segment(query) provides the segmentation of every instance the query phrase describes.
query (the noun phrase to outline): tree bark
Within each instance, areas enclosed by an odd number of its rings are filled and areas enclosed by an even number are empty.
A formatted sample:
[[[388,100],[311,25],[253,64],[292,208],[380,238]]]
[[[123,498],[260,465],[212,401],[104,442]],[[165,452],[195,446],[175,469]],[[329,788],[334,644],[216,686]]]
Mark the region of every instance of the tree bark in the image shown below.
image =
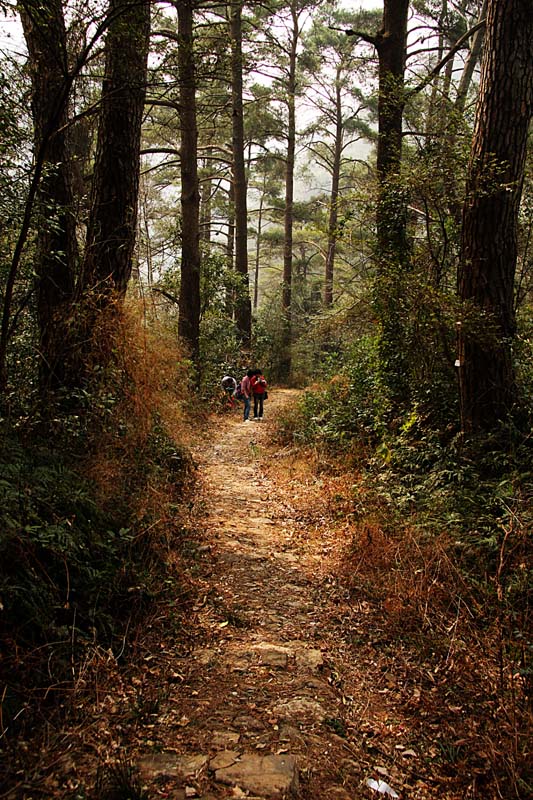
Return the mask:
[[[200,202],[197,162],[197,142],[198,136],[196,102],[196,74],[194,52],[193,21],[194,0],[177,0],[179,44],[178,55],[180,86],[180,124],[181,142],[180,153],[181,175],[182,251],[178,333],[190,349],[193,360],[197,363],[199,354],[199,332],[201,303],[200,296],[200,271],[201,267],[199,214]]]
[[[226,256],[228,269],[233,270],[235,257],[235,231],[236,227],[235,218],[234,185],[233,169],[232,169],[228,192],[228,210],[227,229]],[[226,312],[228,317],[233,320],[235,316],[235,291],[233,286],[229,286],[226,295]]]
[[[338,208],[340,176],[343,140],[342,105],[340,74],[341,68],[337,68],[336,85],[335,110],[335,136],[332,169],[330,202],[328,226],[328,239],[325,269],[325,279],[324,304],[326,308],[332,307],[333,301],[334,266],[337,240]]]
[[[263,190],[260,195],[259,204],[257,224],[255,257],[254,280],[254,288],[253,305],[255,311],[258,307],[259,289],[260,265],[260,257],[263,220],[263,210],[265,193],[266,175],[263,184]]]
[[[403,261],[407,252],[406,221],[406,201],[399,182],[401,167],[402,135],[402,124],[404,105],[404,77],[406,60],[407,26],[409,0],[384,0],[383,26],[376,39],[379,61],[378,138],[377,151],[377,167],[379,186],[377,221],[377,233],[380,258],[384,261],[391,257],[395,261]]]
[[[27,0],[19,4],[25,39],[28,47],[32,86],[32,110],[36,158],[41,176],[36,195],[37,209],[37,251],[35,261],[35,270],[37,289],[37,313],[39,328],[39,353],[40,379],[42,386],[54,388],[61,384],[64,378],[64,340],[60,323],[72,298],[78,257],[69,153],[67,130],[69,83],[65,26],[61,0],[50,0],[45,9],[41,4]]]
[[[515,331],[513,295],[517,253],[517,222],[523,182],[528,134],[533,105],[533,17],[529,0],[489,0],[479,95],[464,205],[459,280],[459,295],[466,307],[458,338],[461,412],[463,431],[490,430],[507,418],[515,399],[515,389],[511,349]]]
[[[200,241],[205,247],[209,248],[211,241],[212,207],[212,193],[213,183],[211,179],[206,179],[201,183],[200,190]]]
[[[243,349],[249,349],[251,341],[251,307],[248,268],[248,243],[247,228],[248,224],[247,205],[247,184],[244,151],[243,75],[242,34],[242,0],[233,0],[228,7],[231,47],[232,97],[232,140],[233,162],[233,193],[235,208],[235,269],[242,281],[236,299],[235,318]]]
[[[299,26],[298,7],[294,2],[291,6],[291,12],[293,25],[291,34],[288,71],[288,79],[286,89],[286,99],[288,115],[287,124],[287,145],[285,183],[284,240],[282,299],[283,327],[283,349],[280,368],[282,378],[288,379],[290,375],[292,359],[291,353],[292,339],[292,281],[294,181],[296,137],[296,81],[297,59],[297,46],[299,35]]]
[[[112,295],[124,296],[132,270],[132,262],[136,238],[138,196],[139,190],[141,126],[145,101],[150,24],[150,0],[110,0],[109,7],[110,22],[106,43],[106,60],[91,201],[91,212],[88,225],[84,269],[80,289],[82,293],[93,292],[99,304]]]
[[[402,149],[402,122],[405,99],[404,75],[405,71],[409,0],[384,0],[383,27],[375,39],[379,60],[378,136],[377,153],[378,193],[376,216],[378,276],[375,291],[375,309],[381,325],[380,346],[380,360],[383,377],[393,407],[398,410],[409,402],[409,371],[406,328],[407,318],[405,282],[409,259],[407,236],[407,200],[401,177]]]

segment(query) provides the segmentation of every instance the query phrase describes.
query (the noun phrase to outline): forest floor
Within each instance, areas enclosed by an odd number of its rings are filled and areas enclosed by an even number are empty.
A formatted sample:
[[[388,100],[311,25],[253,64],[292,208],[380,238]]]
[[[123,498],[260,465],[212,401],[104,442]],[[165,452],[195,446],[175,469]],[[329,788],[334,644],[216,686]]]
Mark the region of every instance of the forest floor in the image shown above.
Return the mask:
[[[191,598],[187,619],[170,604],[155,614],[137,640],[138,663],[126,671],[106,664],[106,680],[98,679],[97,703],[79,709],[68,728],[44,745],[39,778],[26,775],[8,798],[170,798],[256,798],[297,797],[303,800],[356,800],[393,797],[450,799],[497,796],[481,787],[484,769],[461,768],[461,707],[439,705],[439,677],[418,652],[393,642],[383,633],[378,599],[350,597],[338,577],[351,542],[350,522],[336,504],[340,485],[319,474],[292,448],[275,443],[274,426],[278,411],[297,394],[289,390],[274,390],[265,405],[265,421],[243,423],[240,410],[211,419],[208,430],[191,442],[199,480],[190,513],[187,553]],[[110,784],[128,783],[131,764],[147,794],[111,794]],[[96,766],[105,763],[115,764],[95,788]]]

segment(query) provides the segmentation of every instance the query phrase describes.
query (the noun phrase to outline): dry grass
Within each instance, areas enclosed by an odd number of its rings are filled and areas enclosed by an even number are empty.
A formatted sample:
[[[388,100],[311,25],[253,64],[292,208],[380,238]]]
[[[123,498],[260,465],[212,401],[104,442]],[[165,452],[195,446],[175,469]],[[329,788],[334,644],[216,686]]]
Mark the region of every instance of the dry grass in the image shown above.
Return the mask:
[[[116,309],[101,319],[94,338],[108,348],[114,342],[112,368],[103,380],[103,390],[113,396],[113,403],[105,412],[104,424],[95,430],[85,471],[99,488],[100,496],[104,505],[116,502],[116,497],[128,494],[130,503],[134,472],[147,458],[150,462],[153,455],[149,452],[154,435],[168,436],[169,444],[178,449],[189,438],[192,422],[189,405],[190,365],[186,353],[180,348],[175,331],[156,320],[146,320],[142,303],[130,301],[117,316]],[[158,506],[163,507],[168,499],[165,487],[153,485],[150,481],[139,494],[137,516],[142,517],[150,510],[153,515],[158,516]],[[97,394],[95,401],[105,403],[105,398]]]
[[[387,531],[377,524],[366,522],[354,526],[351,540],[339,559],[339,570],[352,598],[364,598],[372,605],[383,639],[394,642],[403,650],[407,647],[410,680],[424,682],[428,673],[433,675],[432,701],[423,713],[441,716],[441,725],[451,731],[442,753],[442,759],[463,761],[466,769],[474,769],[485,776],[491,772],[491,782],[503,796],[525,797],[525,782],[531,779],[530,766],[533,719],[525,681],[519,678],[519,667],[509,645],[507,624],[503,625],[500,610],[495,602],[492,607],[483,604],[476,589],[465,578],[456,559],[453,542],[445,532],[431,537],[407,525]],[[461,709],[461,717],[457,718],[456,709]]]
[[[471,584],[463,572],[453,538],[443,530],[439,535],[414,527],[412,520],[398,521],[367,492],[357,473],[329,456],[326,464],[319,450],[284,447],[269,472],[288,485],[304,523],[301,536],[320,547],[325,556],[322,589],[334,603],[331,617],[326,623],[347,693],[366,698],[357,705],[353,725],[375,731],[378,718],[397,718],[434,764],[437,782],[457,781],[457,796],[526,798],[531,795],[533,720],[527,677],[521,674],[511,616],[503,603],[498,607],[499,592]]]

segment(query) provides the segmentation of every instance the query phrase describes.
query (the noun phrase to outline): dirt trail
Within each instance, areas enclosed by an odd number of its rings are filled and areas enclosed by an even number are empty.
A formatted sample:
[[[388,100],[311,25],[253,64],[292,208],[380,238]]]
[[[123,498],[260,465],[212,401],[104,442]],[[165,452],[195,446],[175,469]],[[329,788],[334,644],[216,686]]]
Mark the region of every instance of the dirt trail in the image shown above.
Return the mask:
[[[476,761],[460,761],[476,708],[466,696],[457,700],[443,668],[390,628],[395,619],[400,628],[409,624],[409,615],[386,617],[387,590],[375,580],[350,591],[346,571],[354,568],[353,539],[359,524],[353,515],[353,474],[319,474],[295,451],[277,445],[273,433],[277,414],[297,393],[281,390],[270,393],[264,422],[243,424],[240,411],[213,420],[191,445],[199,473],[189,519],[176,520],[180,553],[168,539],[169,569],[175,561],[175,574],[134,643],[135,653],[122,667],[112,652],[101,651],[79,674],[80,694],[74,693],[69,721],[36,745],[22,742],[18,754],[20,782],[5,800],[36,800],[44,797],[65,800],[168,800],[232,798],[322,800],[434,800],[452,800],[501,797],[500,793],[482,789],[490,770],[482,753]],[[130,783],[139,772],[142,789],[132,793]]]
[[[144,778],[157,782],[168,797],[276,797],[329,798],[343,800],[355,799],[355,785],[360,786],[359,765],[353,760],[350,745],[334,731],[341,726],[343,695],[333,687],[328,656],[321,637],[323,611],[317,601],[317,564],[323,556],[298,547],[289,497],[281,497],[262,467],[265,459],[275,457],[270,439],[272,422],[279,405],[290,397],[290,392],[278,392],[266,403],[266,420],[244,424],[237,413],[219,425],[212,438],[194,449],[204,490],[197,507],[204,528],[201,560],[210,562],[209,588],[203,600],[195,607],[196,623],[204,632],[205,646],[197,647],[177,671],[186,676],[176,693],[173,721],[180,733],[173,739],[173,751],[144,756],[140,762]],[[169,740],[159,730],[159,740]]]

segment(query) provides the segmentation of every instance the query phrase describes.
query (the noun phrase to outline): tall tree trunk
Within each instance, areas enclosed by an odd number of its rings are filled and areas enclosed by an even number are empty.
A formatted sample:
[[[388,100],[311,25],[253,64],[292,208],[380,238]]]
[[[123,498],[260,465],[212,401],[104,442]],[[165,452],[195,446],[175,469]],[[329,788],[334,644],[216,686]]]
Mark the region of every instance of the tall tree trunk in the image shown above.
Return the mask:
[[[193,360],[197,362],[199,354],[200,296],[200,277],[201,261],[200,250],[199,211],[200,201],[197,162],[197,147],[196,74],[194,54],[193,20],[194,0],[177,0],[179,44],[178,55],[180,86],[180,122],[181,144],[180,153],[181,177],[182,249],[178,333],[189,347]]]
[[[206,179],[201,183],[200,190],[200,242],[208,248],[211,241],[212,207],[212,179]]]
[[[288,379],[290,375],[292,358],[291,354],[292,336],[292,273],[293,251],[293,220],[296,131],[296,81],[297,59],[297,46],[299,34],[299,26],[298,7],[293,2],[291,9],[293,27],[291,34],[288,71],[288,80],[286,90],[286,100],[288,113],[287,128],[287,144],[285,186],[284,243],[282,300],[283,324],[284,324],[283,349],[280,368],[282,378]]]
[[[237,295],[235,314],[237,327],[244,349],[249,349],[251,341],[251,307],[248,270],[247,203],[247,186],[244,150],[243,78],[242,33],[242,0],[234,0],[227,6],[230,26],[231,50],[232,91],[232,135],[234,200],[235,208],[235,269],[242,281]]]
[[[226,248],[226,254],[228,269],[234,270],[235,245],[235,231],[236,227],[235,218],[234,185],[233,171],[231,177],[228,192],[228,226]],[[235,292],[233,286],[229,286],[226,295],[226,311],[227,315],[230,319],[234,319],[235,313]]]
[[[141,126],[145,101],[150,24],[150,0],[109,0],[110,23],[106,43],[106,60],[92,191],[91,210],[88,227],[83,277],[80,286],[81,292],[92,291],[98,304],[106,304],[105,298],[113,295],[124,296],[132,270],[132,262],[136,238],[138,196],[139,192]]]
[[[459,279],[459,294],[465,305],[465,315],[458,337],[461,412],[463,431],[491,430],[507,417],[515,398],[515,391],[511,348],[515,330],[513,295],[517,252],[517,223],[524,173],[528,132],[533,110],[533,18],[530,0],[489,0],[479,95],[463,216],[462,245]]]
[[[459,83],[455,100],[452,107],[445,116],[446,121],[443,144],[453,158],[457,147],[458,133],[464,125],[464,111],[468,94],[475,68],[480,58],[485,31],[485,26],[481,24],[473,36],[469,52],[466,58]],[[462,197],[457,187],[458,177],[463,171],[452,169],[450,173],[447,188],[450,199],[450,212],[456,224],[457,230],[461,231],[462,219]],[[484,0],[477,22],[478,26],[486,18],[487,10],[487,0]]]
[[[473,37],[469,52],[465,60],[464,66],[459,83],[454,108],[456,117],[462,116],[464,110],[469,88],[471,83],[475,68],[479,60],[481,52],[485,31],[485,27],[479,27]],[[478,24],[486,18],[488,0],[484,0],[478,19]]]
[[[407,253],[406,230],[406,203],[400,182],[402,139],[402,122],[404,106],[404,78],[406,58],[407,22],[409,0],[385,0],[382,29],[377,36],[376,43],[379,59],[378,141],[377,150],[377,166],[379,185],[377,224],[377,233],[380,259],[386,264],[388,259],[403,262]]]
[[[425,126],[427,139],[429,142],[435,135],[441,121],[438,116],[438,112],[440,108],[441,84],[442,83],[440,73],[438,73],[433,79],[431,87],[431,92]],[[440,62],[443,56],[445,43],[444,25],[448,12],[448,0],[441,0],[441,8],[438,23],[438,43],[435,55],[436,61]]]
[[[342,106],[340,75],[341,67],[337,69],[336,84],[336,103],[335,107],[336,125],[332,171],[330,202],[328,226],[328,239],[325,270],[325,280],[324,303],[327,309],[333,305],[333,290],[334,268],[337,238],[338,206],[341,162],[343,139]]]
[[[409,398],[408,359],[406,344],[406,299],[405,284],[409,258],[407,235],[407,200],[401,178],[402,138],[402,121],[404,106],[404,76],[406,59],[407,23],[409,0],[384,0],[383,26],[375,40],[379,61],[378,134],[377,157],[378,189],[377,213],[378,279],[375,292],[377,314],[381,325],[380,358],[384,382],[388,387],[391,402],[397,409],[406,404]]]
[[[64,332],[60,323],[72,298],[78,256],[73,197],[69,167],[70,160],[67,133],[68,96],[69,84],[65,26],[61,0],[50,0],[46,7],[31,0],[19,3],[24,33],[28,48],[32,85],[32,110],[36,159],[39,164],[41,178],[36,196],[37,208],[37,254],[34,262],[37,287],[37,310],[39,329],[40,380],[43,386],[58,387],[64,380]]]

